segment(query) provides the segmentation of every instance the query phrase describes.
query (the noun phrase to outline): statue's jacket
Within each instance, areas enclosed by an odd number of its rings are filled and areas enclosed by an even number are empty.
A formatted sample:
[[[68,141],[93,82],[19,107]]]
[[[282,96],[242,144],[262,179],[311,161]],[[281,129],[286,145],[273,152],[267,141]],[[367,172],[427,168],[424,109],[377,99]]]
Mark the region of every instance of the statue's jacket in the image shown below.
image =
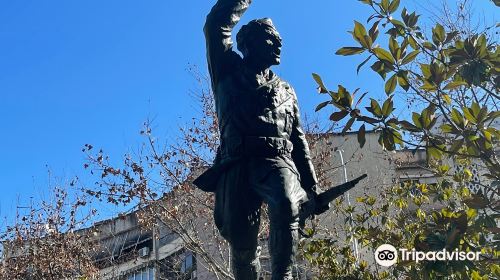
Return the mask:
[[[208,16],[204,29],[207,42],[207,56],[219,126],[221,142],[213,165],[194,181],[195,185],[204,191],[215,192],[218,185],[218,180],[225,172],[229,172],[233,168],[251,168],[253,174],[263,178],[272,170],[276,168],[288,168],[298,175],[302,187],[306,190],[311,190],[317,181],[313,166],[311,162],[309,149],[301,126],[297,99],[293,88],[287,83],[271,72],[271,79],[266,83],[261,85],[257,84],[255,77],[249,73],[242,58],[232,50],[231,31],[249,5],[251,0],[236,1],[232,0],[219,0]],[[242,183],[226,181],[225,184],[232,184],[236,187]]]

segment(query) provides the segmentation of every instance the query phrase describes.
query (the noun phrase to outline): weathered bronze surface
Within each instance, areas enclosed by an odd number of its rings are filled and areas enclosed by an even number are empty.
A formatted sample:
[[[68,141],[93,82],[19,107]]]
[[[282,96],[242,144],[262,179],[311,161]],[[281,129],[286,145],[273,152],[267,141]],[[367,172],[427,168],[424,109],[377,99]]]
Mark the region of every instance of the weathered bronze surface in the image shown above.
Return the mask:
[[[270,248],[272,267],[272,279],[293,279],[292,270],[298,241],[299,209],[301,204],[316,195],[315,187],[317,180],[300,120],[297,98],[292,87],[269,69],[280,62],[282,39],[270,19],[252,20],[241,28],[237,35],[237,46],[243,57],[233,51],[232,30],[251,3],[251,0],[218,0],[208,15],[204,29],[206,40],[207,55],[221,138],[221,144],[214,165],[193,182],[202,190],[215,192],[216,197],[214,219],[221,233],[231,244],[233,269],[236,279],[258,279],[260,267],[257,250],[257,236],[260,216],[259,209],[263,202],[268,205],[270,222]]]

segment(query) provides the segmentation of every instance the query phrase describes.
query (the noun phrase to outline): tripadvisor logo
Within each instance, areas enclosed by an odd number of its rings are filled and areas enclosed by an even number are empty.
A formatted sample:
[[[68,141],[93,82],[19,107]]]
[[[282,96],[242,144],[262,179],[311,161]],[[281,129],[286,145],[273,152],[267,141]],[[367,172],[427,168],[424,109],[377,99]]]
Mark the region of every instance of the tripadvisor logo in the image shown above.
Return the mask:
[[[375,252],[375,259],[378,264],[382,266],[388,267],[393,265],[397,262],[398,256],[396,248],[393,246],[388,244],[384,244],[380,246],[379,246]]]
[[[420,251],[403,249],[399,249],[399,255],[402,261],[414,261],[417,263],[421,261],[462,261],[466,260],[471,261],[479,261],[480,252],[463,252],[456,249],[453,251],[449,251],[445,249],[438,251],[430,251],[426,252]],[[379,246],[375,252],[375,260],[379,265],[387,267],[394,265],[398,259],[398,250],[393,246],[389,244],[384,244]]]

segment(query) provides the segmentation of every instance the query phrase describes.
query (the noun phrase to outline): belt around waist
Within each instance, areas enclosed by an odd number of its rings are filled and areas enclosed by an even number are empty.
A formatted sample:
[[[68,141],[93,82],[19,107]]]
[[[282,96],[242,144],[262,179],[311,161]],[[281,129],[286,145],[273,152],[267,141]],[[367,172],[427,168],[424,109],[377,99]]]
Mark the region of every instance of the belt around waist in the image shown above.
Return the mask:
[[[224,150],[227,155],[233,156],[268,157],[272,157],[284,155],[291,155],[293,148],[293,144],[288,140],[284,138],[276,137],[247,136],[246,136],[241,138],[241,142],[235,145],[230,144],[226,146]]]

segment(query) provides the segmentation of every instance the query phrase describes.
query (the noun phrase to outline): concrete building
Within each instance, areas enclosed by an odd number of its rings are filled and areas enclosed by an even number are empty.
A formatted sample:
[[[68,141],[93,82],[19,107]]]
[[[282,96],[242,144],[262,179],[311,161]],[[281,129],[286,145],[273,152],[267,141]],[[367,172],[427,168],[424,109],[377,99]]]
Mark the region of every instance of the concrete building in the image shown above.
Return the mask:
[[[149,280],[154,279],[214,279],[201,260],[183,248],[182,240],[166,228],[160,228],[155,235],[154,230],[146,230],[139,224],[136,212],[130,214],[101,222],[95,225],[102,245],[102,250],[96,257],[96,262],[101,270],[103,279]],[[414,154],[410,151],[404,150],[393,152],[384,151],[378,143],[378,133],[367,132],[365,146],[360,149],[356,133],[348,133],[344,136],[335,134],[323,135],[318,145],[311,151],[314,155],[330,149],[329,156],[323,159],[326,163],[328,181],[333,185],[339,184],[363,174],[368,174],[368,178],[347,194],[344,202],[356,206],[355,197],[369,195],[376,197],[380,196],[381,187],[391,185],[399,181],[416,181],[428,183],[433,183],[436,179],[432,173],[426,169],[425,153],[421,150]],[[266,241],[264,237],[260,242],[262,243],[262,262],[265,280],[269,274],[269,258],[266,248]],[[344,223],[335,215],[326,214],[321,217],[321,223],[333,228]],[[360,252],[360,257],[369,260],[373,257],[371,252]],[[342,234],[350,235],[349,231]],[[205,219],[213,217],[201,217]]]
[[[131,213],[97,223],[91,229],[101,245],[95,259],[96,263],[100,271],[102,280],[148,280],[171,279],[196,279],[196,266],[195,257],[189,251],[185,250],[181,239],[167,228],[159,225],[155,228],[146,228],[140,224],[138,217],[140,210]]]
[[[215,278],[204,263],[203,259],[186,250],[181,238],[165,226],[158,225],[154,228],[146,228],[140,225],[138,216],[141,212],[137,211],[132,213],[100,222],[90,229],[95,232],[101,246],[95,257],[95,261],[101,272],[101,279],[119,280],[197,279],[202,280]],[[366,132],[366,143],[363,148],[359,147],[356,133],[348,133],[344,136],[337,134],[320,135],[318,144],[312,147],[313,156],[320,158],[324,170],[323,179],[329,185],[337,185],[357,177],[362,174],[367,174],[368,178],[364,180],[355,188],[349,191],[343,198],[343,203],[357,207],[356,197],[369,195],[380,198],[383,187],[407,181],[432,184],[438,182],[436,176],[427,167],[426,155],[424,150],[419,150],[415,152],[408,150],[400,150],[393,152],[384,151],[378,142],[379,134],[372,132]],[[322,225],[335,230],[341,235],[350,237],[351,233],[346,228],[344,219],[336,215],[331,211],[319,217]],[[262,263],[264,271],[264,279],[268,279],[270,269],[265,236],[260,241],[262,245]],[[374,263],[373,252],[362,251],[356,242],[352,239],[352,246],[360,258],[370,263]],[[230,259],[228,248],[223,248],[221,258]],[[301,272],[301,279],[309,279],[307,273]],[[199,219],[213,219],[204,216]]]
[[[329,157],[321,159],[330,166],[323,167],[327,172],[325,180],[330,186],[338,185],[346,181],[351,180],[363,174],[367,174],[369,176],[343,196],[343,206],[354,206],[354,212],[351,218],[362,212],[362,203],[357,202],[355,198],[370,196],[377,198],[383,197],[386,188],[403,182],[410,181],[416,183],[437,183],[437,178],[427,167],[426,155],[424,150],[418,150],[414,153],[409,150],[399,150],[390,152],[383,149],[378,142],[379,134],[374,132],[366,132],[366,143],[362,149],[359,144],[357,138],[357,133],[331,134],[323,136],[319,144],[312,152],[316,156],[320,153],[329,154]],[[349,230],[350,226],[345,217],[334,211],[330,211],[319,217],[321,227],[329,229],[328,233],[338,236],[340,240],[351,237],[353,233]],[[375,262],[373,253],[362,249],[353,237],[350,245],[360,260],[367,261],[370,265]],[[329,149],[329,153],[325,153],[325,149]],[[336,244],[342,245],[341,241]]]

